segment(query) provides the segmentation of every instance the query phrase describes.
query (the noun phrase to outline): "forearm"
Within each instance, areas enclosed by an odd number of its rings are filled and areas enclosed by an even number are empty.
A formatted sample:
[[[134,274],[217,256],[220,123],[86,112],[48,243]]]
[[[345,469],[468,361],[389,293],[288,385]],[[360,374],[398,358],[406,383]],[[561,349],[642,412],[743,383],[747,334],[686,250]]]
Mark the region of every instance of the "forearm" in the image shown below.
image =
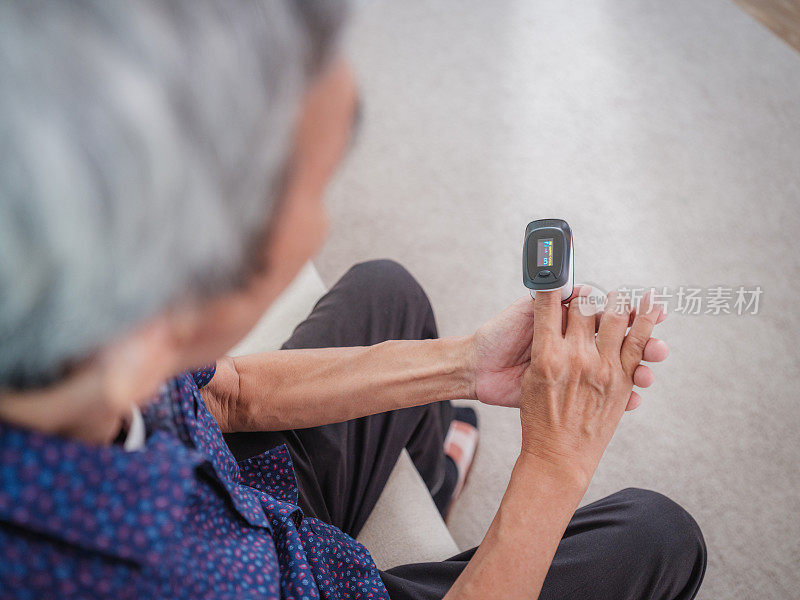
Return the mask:
[[[445,600],[475,600],[489,598],[537,599],[561,538],[588,485],[582,478],[556,469],[540,459],[523,453],[515,465],[508,487],[495,517],[482,543],[469,563],[446,596]]]
[[[229,431],[279,430],[310,427],[347,420],[376,413],[444,400],[474,397],[474,385],[469,338],[444,338],[435,340],[413,341],[391,341],[367,347],[289,350],[243,356],[231,359],[236,375],[235,392],[226,401],[228,408],[224,421]]]

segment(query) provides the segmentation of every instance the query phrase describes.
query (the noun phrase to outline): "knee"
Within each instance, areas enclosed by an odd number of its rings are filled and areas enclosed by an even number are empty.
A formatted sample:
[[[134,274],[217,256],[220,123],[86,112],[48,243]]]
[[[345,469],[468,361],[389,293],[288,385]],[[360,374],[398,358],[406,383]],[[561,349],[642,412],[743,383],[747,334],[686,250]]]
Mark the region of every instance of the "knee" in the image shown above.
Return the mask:
[[[348,275],[371,285],[375,285],[385,288],[403,288],[411,286],[414,284],[418,285],[416,281],[406,268],[396,261],[389,259],[377,259],[363,262],[356,264],[350,268]]]
[[[685,509],[675,502],[662,494],[648,490],[632,488],[619,492],[628,509],[628,538],[634,546],[634,554],[651,562],[650,566],[669,573],[678,580],[683,580],[688,587],[699,586],[705,570],[706,560],[706,545],[701,531],[697,523]]]
[[[388,259],[379,259],[359,263],[350,268],[346,276],[353,279],[358,287],[371,296],[375,297],[388,306],[399,301],[409,304],[431,308],[427,296],[421,286],[409,271],[398,262]]]

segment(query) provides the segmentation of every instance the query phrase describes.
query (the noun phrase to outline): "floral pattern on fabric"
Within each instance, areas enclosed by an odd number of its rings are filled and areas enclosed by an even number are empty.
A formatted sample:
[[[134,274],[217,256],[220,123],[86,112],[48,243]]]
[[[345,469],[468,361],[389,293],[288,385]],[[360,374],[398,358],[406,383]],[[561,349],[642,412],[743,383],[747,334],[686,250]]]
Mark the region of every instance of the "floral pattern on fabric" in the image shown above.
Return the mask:
[[[0,423],[0,545],[4,554],[0,566],[0,598],[174,598],[365,599],[389,599],[372,558],[362,545],[331,525],[304,516],[297,504],[298,490],[291,459],[285,445],[238,464],[227,447],[217,423],[206,408],[198,390],[214,376],[214,365],[167,381],[143,413],[148,431],[144,449],[129,453],[119,446],[93,447]]]

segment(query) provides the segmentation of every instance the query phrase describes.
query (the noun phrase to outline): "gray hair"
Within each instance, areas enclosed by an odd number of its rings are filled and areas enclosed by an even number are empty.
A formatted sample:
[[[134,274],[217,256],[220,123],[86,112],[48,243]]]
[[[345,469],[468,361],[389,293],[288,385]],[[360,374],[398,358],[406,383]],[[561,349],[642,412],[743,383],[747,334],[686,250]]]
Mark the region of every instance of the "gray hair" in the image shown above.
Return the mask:
[[[44,384],[60,377],[65,367],[129,328],[183,297],[212,294],[238,282],[255,236],[261,234],[280,186],[290,149],[292,128],[304,88],[334,47],[347,10],[344,1],[209,1],[113,0],[49,2],[0,2],[0,386],[21,387]]]

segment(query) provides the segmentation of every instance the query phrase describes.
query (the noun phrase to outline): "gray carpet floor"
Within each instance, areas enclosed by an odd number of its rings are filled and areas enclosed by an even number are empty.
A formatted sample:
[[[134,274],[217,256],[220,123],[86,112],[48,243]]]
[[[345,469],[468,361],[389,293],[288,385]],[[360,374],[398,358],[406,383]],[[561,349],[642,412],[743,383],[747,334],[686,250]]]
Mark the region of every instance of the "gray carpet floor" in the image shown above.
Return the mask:
[[[762,287],[758,315],[671,315],[659,330],[673,350],[640,409],[625,417],[587,493],[585,503],[627,486],[649,487],[673,497],[696,517],[706,536],[711,558],[701,599],[800,599],[800,411],[798,407],[800,292],[800,56],[728,0],[572,0],[449,0],[363,3],[347,41],[361,84],[365,113],[359,141],[328,195],[333,231],[316,264],[329,285],[354,262],[383,256],[398,259],[418,277],[432,298],[442,335],[466,334],[522,294],[520,255],[524,226],[533,218],[566,217],[575,234],[576,278],[609,289],[616,286]],[[482,439],[475,470],[451,520],[454,537],[462,548],[478,544],[499,502],[519,445],[518,414],[513,410],[481,407]]]

